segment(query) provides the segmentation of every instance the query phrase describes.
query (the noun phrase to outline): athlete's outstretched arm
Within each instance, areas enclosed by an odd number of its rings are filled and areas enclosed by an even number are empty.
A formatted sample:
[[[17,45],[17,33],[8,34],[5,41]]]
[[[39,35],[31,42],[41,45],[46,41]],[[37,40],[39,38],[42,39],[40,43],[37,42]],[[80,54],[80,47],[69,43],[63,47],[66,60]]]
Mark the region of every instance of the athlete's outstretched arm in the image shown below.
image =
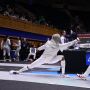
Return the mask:
[[[76,39],[67,43],[61,44],[59,44],[59,47],[61,51],[68,49],[68,47],[72,46],[73,45],[79,41]]]
[[[38,46],[38,50],[44,50],[49,43],[49,42],[48,40],[45,44],[39,47]]]

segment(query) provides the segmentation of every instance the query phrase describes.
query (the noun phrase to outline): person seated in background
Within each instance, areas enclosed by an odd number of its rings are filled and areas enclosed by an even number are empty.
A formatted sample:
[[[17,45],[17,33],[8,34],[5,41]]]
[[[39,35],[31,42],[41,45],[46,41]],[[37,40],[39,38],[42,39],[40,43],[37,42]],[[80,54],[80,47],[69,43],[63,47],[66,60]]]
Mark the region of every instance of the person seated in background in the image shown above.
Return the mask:
[[[36,58],[36,49],[35,45],[31,45],[28,56],[26,60],[27,61],[29,61],[30,59],[31,62],[35,60]],[[32,55],[33,58],[31,58]]]
[[[10,62],[11,62],[10,49],[11,51],[10,46],[11,44],[10,39],[7,35],[1,42],[1,48],[3,51],[3,58],[5,62],[6,60],[6,56],[7,54]]]
[[[43,54],[39,57],[41,58],[39,58],[33,62],[29,65],[24,66],[24,67],[17,71],[9,71],[11,72],[9,73],[18,74],[27,70],[32,69],[39,66],[43,64],[53,64],[58,62],[59,60],[61,63],[61,70],[62,68],[61,72],[61,76],[65,77],[65,67],[66,63],[65,65],[65,59],[63,55],[57,55],[57,53],[60,49],[61,51],[65,50],[70,46],[74,44],[78,41],[77,39],[67,43],[61,44],[60,43],[60,35],[58,34],[53,34],[51,40],[49,40],[43,45],[38,48],[38,50],[44,50]]]

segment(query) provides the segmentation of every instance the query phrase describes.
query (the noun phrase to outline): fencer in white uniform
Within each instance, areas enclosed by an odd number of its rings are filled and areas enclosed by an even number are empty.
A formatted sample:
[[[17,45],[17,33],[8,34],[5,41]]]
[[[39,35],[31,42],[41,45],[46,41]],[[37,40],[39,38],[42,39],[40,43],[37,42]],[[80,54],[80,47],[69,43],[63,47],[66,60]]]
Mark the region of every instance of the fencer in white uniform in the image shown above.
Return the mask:
[[[62,75],[66,74],[65,73],[65,60],[63,55],[57,55],[57,53],[60,49],[61,51],[65,50],[70,46],[76,43],[77,41],[77,39],[67,43],[61,44],[60,43],[60,35],[58,34],[54,34],[53,36],[52,34],[52,39],[47,41],[45,44],[38,48],[38,50],[43,50],[44,48],[44,51],[40,58],[39,58],[29,65],[27,65],[18,71],[14,71],[11,73],[16,74],[17,74],[27,70],[30,69],[37,67],[43,64],[53,64],[59,62],[57,61],[61,61],[62,72],[61,70]]]
[[[3,50],[3,55],[5,62],[6,60],[6,52],[8,54],[9,58],[10,59],[10,47],[11,43],[9,37],[7,36],[4,40],[3,39],[1,43],[1,47]],[[12,60],[10,60],[8,60],[10,61]]]

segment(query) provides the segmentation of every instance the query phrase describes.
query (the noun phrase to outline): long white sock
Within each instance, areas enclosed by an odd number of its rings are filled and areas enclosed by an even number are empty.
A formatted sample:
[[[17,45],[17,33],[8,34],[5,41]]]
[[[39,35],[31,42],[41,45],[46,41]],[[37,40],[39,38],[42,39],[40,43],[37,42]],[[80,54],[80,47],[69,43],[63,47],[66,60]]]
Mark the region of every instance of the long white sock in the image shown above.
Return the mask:
[[[65,67],[66,63],[65,65],[65,60],[62,60],[61,63],[61,72],[63,76],[65,73]]]
[[[82,75],[86,77],[90,74],[90,66],[88,66],[88,67],[84,74]]]

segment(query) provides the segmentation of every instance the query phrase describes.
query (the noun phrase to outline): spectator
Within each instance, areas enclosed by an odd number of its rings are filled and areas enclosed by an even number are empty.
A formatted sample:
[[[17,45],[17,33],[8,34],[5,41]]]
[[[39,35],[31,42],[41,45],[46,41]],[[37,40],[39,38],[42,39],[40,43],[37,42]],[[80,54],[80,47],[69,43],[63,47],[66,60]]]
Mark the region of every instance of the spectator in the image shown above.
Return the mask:
[[[26,39],[25,37],[22,42],[21,40],[21,47],[20,54],[20,58],[22,61],[26,60],[26,59],[28,55],[29,51],[28,47],[29,49],[29,44]]]
[[[64,43],[68,42],[68,40],[66,36],[66,32],[65,29],[62,33],[60,40],[60,43],[64,44]]]
[[[15,46],[17,47],[15,52],[16,60],[16,61],[20,61],[19,60],[20,53],[19,55],[21,48],[21,40],[18,36],[18,40],[16,44],[15,42]]]
[[[11,50],[10,46],[11,44],[10,40],[8,36],[7,36],[2,40],[1,45],[1,49],[3,49],[3,58],[5,62],[6,60],[6,53],[8,55],[10,63],[11,61],[10,50]]]
[[[32,45],[30,48],[28,56],[26,61],[30,60],[31,62],[36,59],[36,49],[35,45]],[[29,57],[32,56],[33,56],[33,58]],[[29,58],[30,58],[30,59],[29,60]]]

